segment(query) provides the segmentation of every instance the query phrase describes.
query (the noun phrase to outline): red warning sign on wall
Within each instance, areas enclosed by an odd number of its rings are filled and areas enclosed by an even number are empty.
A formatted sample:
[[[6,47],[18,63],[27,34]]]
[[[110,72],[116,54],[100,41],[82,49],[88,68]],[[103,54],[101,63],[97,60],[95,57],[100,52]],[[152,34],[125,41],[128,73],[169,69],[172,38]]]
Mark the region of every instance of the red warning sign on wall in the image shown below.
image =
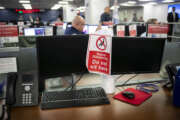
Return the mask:
[[[11,25],[13,26],[7,25],[0,25],[0,37],[12,37],[16,36],[17,38],[18,34],[18,29],[16,25]]]
[[[124,37],[125,35],[125,26],[123,25],[118,25],[117,28],[117,36],[120,37]]]
[[[136,29],[136,25],[129,25],[129,36],[134,37],[136,37],[137,30]]]
[[[111,74],[111,55],[112,41],[112,37],[107,35],[96,35],[92,34],[91,36],[90,34],[89,40],[87,53],[86,64],[89,71],[89,72],[96,73]]]

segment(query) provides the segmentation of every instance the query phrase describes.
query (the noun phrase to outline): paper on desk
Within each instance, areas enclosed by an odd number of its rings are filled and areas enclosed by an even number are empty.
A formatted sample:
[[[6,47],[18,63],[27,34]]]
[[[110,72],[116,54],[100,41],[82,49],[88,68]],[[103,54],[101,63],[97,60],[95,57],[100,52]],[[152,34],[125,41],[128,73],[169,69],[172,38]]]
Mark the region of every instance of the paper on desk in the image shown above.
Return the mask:
[[[17,65],[16,58],[14,57],[10,57],[6,58],[0,58],[0,73],[16,72],[17,72]]]

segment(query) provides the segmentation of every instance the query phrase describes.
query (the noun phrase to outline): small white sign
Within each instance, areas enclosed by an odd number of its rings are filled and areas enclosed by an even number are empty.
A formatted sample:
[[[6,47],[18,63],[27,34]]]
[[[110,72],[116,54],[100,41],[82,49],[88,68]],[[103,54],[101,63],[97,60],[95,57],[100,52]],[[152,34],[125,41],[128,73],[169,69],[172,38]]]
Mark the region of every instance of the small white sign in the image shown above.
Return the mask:
[[[7,58],[0,58],[0,73],[6,73],[13,72],[17,72],[17,65],[16,58],[14,57],[9,57]]]

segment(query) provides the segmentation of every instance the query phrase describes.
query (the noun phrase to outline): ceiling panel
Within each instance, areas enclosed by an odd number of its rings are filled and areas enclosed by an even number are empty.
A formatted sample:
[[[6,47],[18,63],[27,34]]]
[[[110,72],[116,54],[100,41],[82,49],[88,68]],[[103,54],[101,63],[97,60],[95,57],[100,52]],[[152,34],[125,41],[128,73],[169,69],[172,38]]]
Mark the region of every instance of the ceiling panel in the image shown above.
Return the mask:
[[[63,1],[61,0],[30,0],[31,2],[32,8],[46,9],[50,9],[52,6],[60,1]],[[0,6],[2,6],[6,8],[23,8],[23,7],[19,2],[19,0],[0,0]],[[85,5],[84,4],[84,0],[74,0],[73,2],[69,2],[69,3],[74,5],[78,7],[81,6]]]
[[[63,1],[61,0],[30,0],[32,5],[32,8],[46,9],[50,9],[52,6],[60,1]],[[21,4],[18,1],[20,0],[0,0],[0,6],[4,6],[6,8],[23,8]],[[72,2],[69,3],[72,4],[78,7],[81,6],[85,5],[84,4],[84,1],[86,0],[75,0]],[[121,3],[129,1],[129,0],[118,0],[118,3]],[[114,0],[110,0],[110,6],[112,6],[114,2]],[[138,0],[130,0],[132,1],[137,1],[138,4],[145,3],[147,2],[138,2]],[[164,1],[162,0],[156,0],[154,1],[160,2]],[[177,3],[179,1],[180,3],[180,0],[176,0]]]
[[[124,3],[130,1],[136,1],[137,2],[137,6],[138,5],[146,3],[149,3],[147,2],[141,2],[138,0],[118,0],[118,3]],[[153,0],[155,1],[152,0],[152,2],[154,2],[163,3],[161,2],[165,0]],[[111,7],[114,3],[114,0],[110,0],[110,5]],[[173,0],[176,2],[180,2],[180,0]]]

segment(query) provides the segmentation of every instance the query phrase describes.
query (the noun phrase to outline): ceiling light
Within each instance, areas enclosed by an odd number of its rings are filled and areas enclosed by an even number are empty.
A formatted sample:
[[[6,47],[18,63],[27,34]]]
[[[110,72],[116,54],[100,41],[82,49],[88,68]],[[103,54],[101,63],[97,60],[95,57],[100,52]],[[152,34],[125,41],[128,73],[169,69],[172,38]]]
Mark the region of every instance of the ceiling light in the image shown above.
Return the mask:
[[[120,7],[116,5],[114,6],[113,6],[109,9],[114,10],[115,8],[119,8]]]
[[[137,1],[147,2],[152,1],[156,1],[154,0],[139,0]]]
[[[161,1],[164,3],[175,2],[174,0],[163,0],[165,1]]]
[[[122,6],[132,6],[132,4],[128,4],[127,2],[119,4]]]
[[[56,10],[60,8],[61,7],[63,6],[59,4],[56,4],[50,8],[53,10]]]
[[[5,7],[0,6],[0,9],[5,9]]]
[[[67,5],[69,3],[66,1],[59,1],[58,3],[62,5]]]
[[[128,1],[129,4],[136,4],[136,1]]]
[[[32,9],[32,8],[31,4],[22,4],[22,6],[26,9]]]
[[[30,1],[21,0],[21,1],[18,2],[20,3],[30,3]]]
[[[65,1],[70,1],[71,2],[75,0],[62,0]]]
[[[135,3],[137,2],[133,1],[127,1],[129,2],[120,3],[120,6],[135,6]]]
[[[157,5],[157,3],[155,2],[150,2],[146,4],[150,5]]]

